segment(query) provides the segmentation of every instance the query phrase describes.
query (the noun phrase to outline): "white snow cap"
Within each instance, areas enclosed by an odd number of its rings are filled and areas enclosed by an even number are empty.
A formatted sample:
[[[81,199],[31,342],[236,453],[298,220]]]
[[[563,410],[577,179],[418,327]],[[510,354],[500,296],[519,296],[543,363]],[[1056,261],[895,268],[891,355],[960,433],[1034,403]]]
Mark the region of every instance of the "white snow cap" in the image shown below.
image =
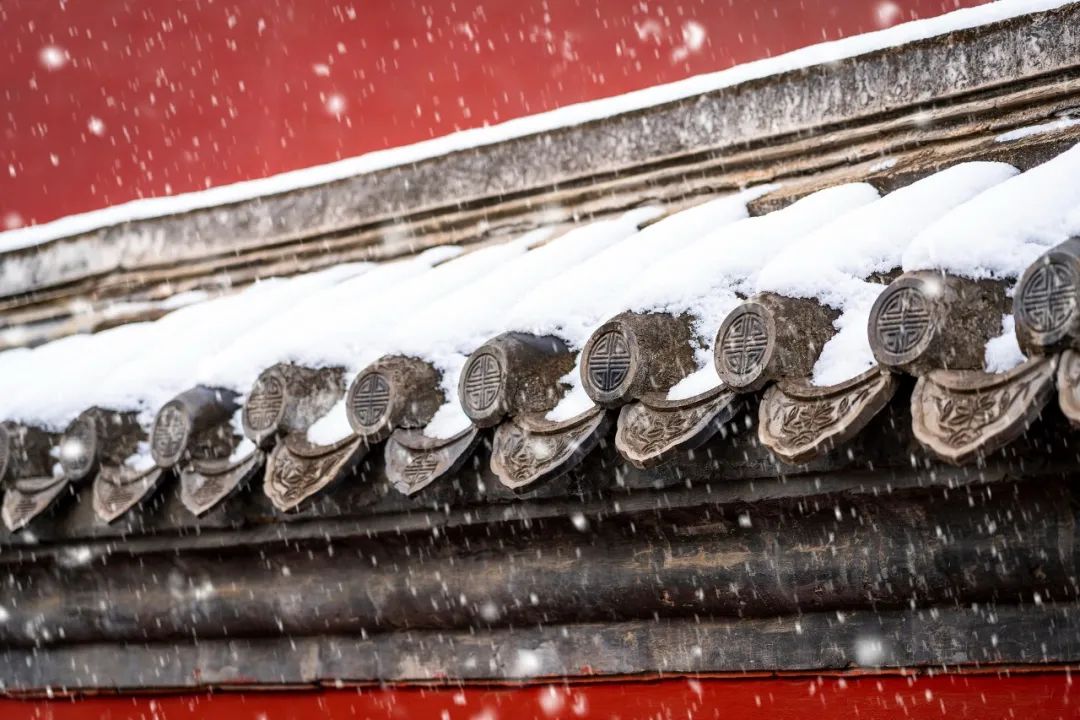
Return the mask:
[[[572,349],[579,350],[594,330],[623,309],[621,301],[626,285],[635,283],[660,259],[692,244],[716,228],[748,217],[747,203],[776,188],[766,184],[695,206],[664,218],[537,288],[527,295],[511,310],[507,329],[534,333],[538,335],[555,334],[565,340]],[[570,419],[590,410],[594,405],[581,384],[579,367],[575,366],[562,380],[570,386],[570,390],[556,407],[546,415],[549,420],[562,421]]]
[[[82,411],[94,406],[123,411],[142,411],[144,424],[170,398],[196,384],[199,361],[213,354],[232,335],[243,330],[249,323],[258,322],[309,292],[366,271],[371,265],[349,264],[293,278],[262,280],[238,293],[184,307],[156,321],[124,325],[94,334],[73,335],[30,350],[14,350],[0,353],[0,417],[61,430]]]
[[[98,386],[118,364],[144,347],[143,340],[153,335],[153,324],[144,322],[124,325],[94,334],[80,334],[59,339],[30,350],[19,349],[0,352],[0,419],[42,425],[51,430],[60,431],[80,412],[96,404],[95,392]]]
[[[657,263],[639,285],[633,286],[626,296],[625,307],[630,310],[667,312],[675,315],[690,313],[694,319],[694,330],[704,342],[697,352],[697,370],[672,387],[668,395],[669,399],[685,399],[711,390],[721,383],[711,358],[715,335],[724,318],[743,299],[753,291],[759,270],[781,250],[823,224],[852,209],[878,199],[879,193],[867,183],[853,183],[830,188],[813,193],[785,208],[762,216],[747,218],[715,230],[697,242]]]
[[[696,241],[709,231],[748,216],[747,203],[771,190],[775,186],[760,186],[698,205],[661,219],[619,243],[534,289],[513,306],[509,315],[507,329],[543,335],[556,333],[577,350],[583,345],[593,330],[621,309],[618,301],[624,287],[633,282],[661,258]],[[656,210],[644,209],[640,222],[658,214]]]
[[[1044,251],[1080,232],[1080,144],[1058,156],[986,191],[976,198],[956,208],[919,234],[903,255],[903,270],[934,269],[969,278],[1017,278]]]
[[[789,296],[814,298],[842,312],[835,323],[838,333],[825,345],[814,367],[813,382],[819,385],[832,385],[854,377],[872,367],[875,362],[866,330],[872,305],[886,286],[866,280],[871,274],[888,272],[899,267],[906,252],[920,232],[951,211],[967,204],[1007,182],[1018,173],[1017,169],[1004,163],[970,162],[947,168],[890,193],[880,200],[857,210],[824,227],[780,256],[763,271],[758,290],[772,290]]]
[[[961,205],[983,191],[1017,174],[1018,170],[1006,163],[972,162],[960,164],[938,172],[885,195],[882,199],[844,214],[788,248],[762,269],[756,288],[757,292],[773,292],[791,297],[814,298],[831,307],[843,309],[873,290],[865,280],[869,276],[899,268],[905,251],[918,233],[951,210]]]
[[[205,359],[198,371],[199,381],[207,385],[229,387],[246,393],[261,372],[276,363],[292,361],[331,365],[350,358],[349,348],[342,346],[346,334],[362,326],[382,310],[393,307],[399,298],[393,291],[438,263],[457,256],[461,251],[459,247],[448,246],[431,249],[412,258],[379,265],[364,274],[311,294],[290,309],[269,318],[236,337],[231,343]]]

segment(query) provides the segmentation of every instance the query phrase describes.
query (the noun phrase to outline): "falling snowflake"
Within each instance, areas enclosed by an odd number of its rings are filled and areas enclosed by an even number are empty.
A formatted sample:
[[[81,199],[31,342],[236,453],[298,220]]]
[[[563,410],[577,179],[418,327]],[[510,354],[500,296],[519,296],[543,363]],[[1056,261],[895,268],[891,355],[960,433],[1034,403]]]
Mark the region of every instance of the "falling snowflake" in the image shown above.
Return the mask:
[[[56,70],[61,68],[67,64],[68,58],[66,51],[58,46],[50,45],[42,48],[39,52],[39,60],[44,67],[49,70]]]
[[[346,99],[340,94],[336,94],[329,95],[325,103],[325,107],[328,112],[336,116],[340,116],[344,111],[346,107]]]
[[[878,3],[875,9],[875,18],[879,27],[884,28],[889,27],[900,21],[901,15],[901,9],[896,3],[889,0],[885,0],[882,2]]]

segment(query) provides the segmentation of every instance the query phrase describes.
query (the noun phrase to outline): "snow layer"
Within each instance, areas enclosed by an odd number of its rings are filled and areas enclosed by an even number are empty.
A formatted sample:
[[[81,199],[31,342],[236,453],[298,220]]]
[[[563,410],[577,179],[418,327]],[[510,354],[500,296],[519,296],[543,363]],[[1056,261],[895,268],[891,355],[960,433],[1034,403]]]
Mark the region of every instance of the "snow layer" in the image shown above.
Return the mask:
[[[1007,371],[1019,365],[1026,360],[1018,342],[1015,331],[1015,318],[1011,313],[1002,317],[1002,334],[990,340],[986,345],[984,369],[988,372],[999,373]]]
[[[670,399],[681,399],[694,396],[717,386],[721,382],[713,366],[711,346],[722,319],[753,289],[759,269],[779,251],[795,240],[846,211],[877,199],[879,195],[873,187],[864,183],[838,186],[814,193],[781,210],[761,216],[746,218],[714,230],[682,250],[665,257],[651,266],[640,282],[631,284],[619,304],[626,310],[667,312],[676,315],[688,313],[693,317],[696,333],[703,341],[697,357],[699,369],[674,387],[669,394]]]
[[[273,362],[288,361],[315,367],[341,366],[349,379],[384,353],[387,338],[404,318],[415,312],[432,311],[440,314],[444,322],[453,323],[455,314],[453,307],[445,302],[445,297],[461,287],[466,287],[499,269],[506,262],[523,254],[535,243],[543,241],[550,233],[550,229],[540,229],[508,243],[477,250],[415,275],[380,291],[362,286],[348,298],[334,298],[332,305],[304,309],[305,316],[293,320],[317,327],[316,339],[301,343],[295,343]],[[331,444],[352,434],[345,411],[345,399],[343,398],[309,429],[308,438],[315,443]],[[357,322],[342,322],[337,308],[342,300],[349,302],[356,313]]]
[[[275,279],[261,281],[238,293],[182,308],[155,322],[129,324],[94,334],[73,335],[30,350],[17,350],[0,353],[0,417],[61,430],[81,412],[93,406],[142,413],[141,420],[147,425],[158,408],[177,394],[197,384],[197,364],[220,347],[233,335],[312,291],[367,271],[371,265],[350,264],[285,280]]]
[[[371,153],[323,165],[181,195],[142,199],[29,227],[0,233],[0,252],[6,252],[125,222],[174,214],[287,192],[469,149],[627,113],[788,71],[832,62],[923,39],[1031,13],[1052,9],[1068,4],[1072,0],[1001,0],[977,7],[959,10],[936,17],[905,23],[883,30],[806,47],[789,53],[682,80],[600,100],[577,104],[487,127],[471,129],[416,144]]]
[[[377,337],[369,337],[356,364],[362,368],[384,355],[399,354],[425,359],[442,372],[442,388],[447,399],[424,432],[430,436],[441,438],[453,437],[467,428],[470,422],[458,400],[457,387],[461,369],[469,353],[506,328],[506,318],[515,298],[636,232],[638,224],[659,214],[659,209],[646,208],[627,213],[619,218],[595,222],[572,230],[559,237],[505,261],[492,271],[440,298],[439,302],[400,319]],[[308,431],[309,441],[325,444],[336,442],[350,433],[342,401]],[[523,245],[534,245],[541,235],[533,234],[523,238]]]
[[[1015,279],[1044,251],[1080,232],[1080,144],[1049,161],[999,184],[950,212],[918,235],[903,255],[903,270],[935,269],[966,277]]]
[[[716,228],[748,217],[747,203],[772,190],[776,186],[760,186],[695,206],[659,220],[624,240],[535,288],[524,296],[509,312],[506,329],[542,335],[558,335],[575,351],[580,349],[594,330],[611,317],[625,309],[620,302],[625,286],[633,283],[653,265],[669,253],[677,252]],[[570,391],[547,416],[549,420],[562,421],[578,416],[594,406],[581,385],[579,368],[575,367],[563,380],[570,385]]]
[[[134,354],[153,333],[153,323],[134,323],[92,334],[72,335],[29,350],[20,349],[0,353],[0,419],[39,424],[53,430],[61,431],[75,415],[94,404],[96,389],[121,360]]]
[[[462,254],[459,247],[440,246],[412,258],[378,265],[369,272],[310,295],[285,312],[273,316],[240,335],[214,355],[207,357],[197,373],[200,382],[248,391],[261,372],[276,363],[293,361],[317,366],[347,364],[352,356],[349,348],[337,344],[346,339],[345,334],[379,320],[380,316],[392,316],[398,302],[406,302],[414,296],[399,292],[400,288],[411,287],[410,282],[436,265]]]
[[[1010,142],[1038,135],[1059,131],[1080,124],[1080,118],[1074,117],[1065,117],[1053,121],[1036,125],[1024,127],[998,135],[995,139],[996,142]]]
[[[854,377],[872,366],[874,361],[866,331],[870,309],[885,285],[866,280],[875,273],[885,273],[899,268],[905,251],[920,232],[955,208],[1016,175],[1017,169],[1004,163],[972,162],[950,167],[890,193],[881,199],[844,215],[790,246],[762,270],[755,288],[757,292],[774,292],[790,297],[813,298],[842,312],[835,324],[838,333],[823,349],[814,369],[814,383],[829,385]]]

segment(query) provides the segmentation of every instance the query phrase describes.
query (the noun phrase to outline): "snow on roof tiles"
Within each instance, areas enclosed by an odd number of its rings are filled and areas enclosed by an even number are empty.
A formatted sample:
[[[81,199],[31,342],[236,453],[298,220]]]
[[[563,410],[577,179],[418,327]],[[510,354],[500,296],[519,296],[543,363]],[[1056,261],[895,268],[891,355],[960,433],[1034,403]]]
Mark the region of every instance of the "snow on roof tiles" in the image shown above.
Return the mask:
[[[219,384],[244,394],[260,371],[279,362],[345,367],[350,377],[383,355],[419,356],[443,374],[442,390],[447,399],[428,429],[432,442],[441,443],[469,428],[455,390],[466,357],[490,337],[509,331],[559,335],[574,353],[605,320],[623,311],[693,315],[699,341],[710,343],[722,319],[742,300],[763,292],[787,301],[806,297],[835,313],[829,341],[816,356],[813,380],[836,388],[878,380],[858,373],[878,365],[867,333],[869,307],[886,288],[882,275],[900,268],[936,271],[961,290],[980,276],[1014,280],[1046,250],[1078,230],[1078,147],[1024,173],[999,163],[963,163],[940,171],[882,197],[868,184],[849,184],[818,191],[780,210],[749,218],[746,204],[774,188],[761,187],[709,201],[655,221],[658,209],[645,208],[585,225],[550,239],[555,229],[543,228],[508,242],[461,254],[458,248],[439,248],[412,259],[385,264],[349,266],[286,280],[267,281],[235,295],[182,308],[161,319],[0,354],[0,415],[5,419],[57,429],[91,405],[152,413],[172,396],[198,383]],[[980,320],[987,370],[1005,371],[1023,359],[1013,335],[1011,315]],[[581,386],[581,359],[563,382],[572,388],[547,412],[545,433],[558,433],[595,407]],[[677,414],[696,406],[700,395],[727,391],[698,363],[698,371],[664,392],[668,405],[647,412]],[[323,447],[349,436],[343,399],[306,433],[309,441]],[[761,415],[776,402],[801,402],[799,393],[783,383],[768,393]],[[904,333],[926,328],[926,312],[905,307]],[[978,364],[957,369],[981,382],[982,353]],[[1028,293],[1026,302],[1037,303],[1042,295]],[[810,376],[782,380],[810,382]],[[943,384],[933,392],[954,392]],[[954,327],[935,331],[947,337]],[[1003,288],[989,294],[1005,298]]]

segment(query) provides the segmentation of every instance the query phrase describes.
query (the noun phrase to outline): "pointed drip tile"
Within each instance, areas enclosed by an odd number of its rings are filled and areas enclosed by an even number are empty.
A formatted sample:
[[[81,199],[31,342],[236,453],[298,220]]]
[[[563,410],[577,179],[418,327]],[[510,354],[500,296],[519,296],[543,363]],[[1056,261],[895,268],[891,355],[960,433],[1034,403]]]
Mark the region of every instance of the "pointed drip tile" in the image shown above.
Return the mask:
[[[291,434],[280,440],[268,457],[264,482],[264,492],[278,509],[284,511],[293,510],[305,500],[314,495],[332,483],[366,454],[368,447],[362,440],[353,435],[331,445],[323,446],[309,443],[303,435]]]
[[[918,381],[912,396],[913,431],[918,441],[936,456],[951,463],[962,464],[999,449],[1020,436],[1039,415],[1052,393],[1057,357],[1032,359],[1006,373],[992,374],[979,371],[936,370],[925,375]]]
[[[672,401],[658,394],[646,395],[638,402],[624,406],[619,415],[616,436],[616,447],[621,456],[635,466],[643,469],[655,466],[669,459],[675,454],[696,448],[708,441],[723,424],[731,420],[743,406],[735,393],[721,387],[688,399]]]
[[[807,462],[850,440],[887,404],[896,391],[897,382],[892,372],[876,367],[858,376],[835,386],[819,387],[811,385],[808,380],[785,380],[767,389],[759,407],[759,440],[785,462],[796,464]]]
[[[126,467],[120,467],[102,464],[94,480],[92,489],[93,505],[96,515],[107,523],[111,523],[128,511],[152,495],[157,488],[164,474],[160,468],[155,467],[143,472],[138,472]]]
[[[13,481],[4,495],[2,509],[3,522],[10,531],[16,531],[26,526],[31,520],[45,512],[68,486],[68,480],[62,476],[57,478],[52,477],[26,478]]]
[[[503,422],[495,431],[491,461],[491,469],[505,486],[514,490],[522,489],[557,477],[571,470],[595,447],[607,427],[607,415],[601,408],[595,408],[573,419],[563,422],[548,422],[541,413],[516,417]]]
[[[390,437],[385,448],[386,471],[389,481],[397,490],[406,495],[416,494],[441,477],[455,472],[470,455],[479,440],[479,429],[471,427],[450,439],[436,439],[425,436],[422,431],[397,429]]]
[[[229,459],[205,460],[195,460],[180,469],[180,498],[185,507],[195,515],[203,515],[244,485],[255,476],[265,461],[265,455],[261,450],[256,450],[237,462]]]

